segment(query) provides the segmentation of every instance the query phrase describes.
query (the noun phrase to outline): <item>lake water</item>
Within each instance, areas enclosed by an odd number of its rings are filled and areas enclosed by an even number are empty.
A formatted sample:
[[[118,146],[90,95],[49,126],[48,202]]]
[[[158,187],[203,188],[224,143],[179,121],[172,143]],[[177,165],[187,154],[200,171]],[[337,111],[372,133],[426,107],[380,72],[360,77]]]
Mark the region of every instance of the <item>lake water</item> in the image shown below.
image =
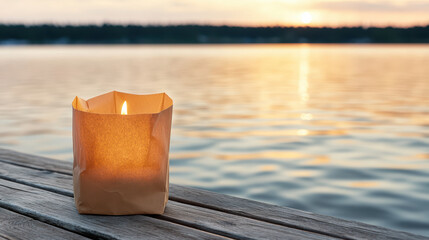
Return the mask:
[[[85,99],[114,90],[136,93],[167,92],[174,100],[173,126],[171,144],[171,182],[275,204],[421,234],[429,235],[429,45],[192,45],[96,46],[24,46],[0,48],[0,147],[36,154],[72,162],[71,117],[71,102],[76,95]]]

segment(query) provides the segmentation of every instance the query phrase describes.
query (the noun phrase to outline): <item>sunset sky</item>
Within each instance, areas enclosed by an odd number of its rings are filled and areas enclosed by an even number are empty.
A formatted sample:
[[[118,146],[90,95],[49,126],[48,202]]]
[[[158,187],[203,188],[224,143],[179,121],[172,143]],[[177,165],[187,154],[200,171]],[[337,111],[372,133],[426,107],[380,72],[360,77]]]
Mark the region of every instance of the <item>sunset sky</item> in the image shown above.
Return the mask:
[[[375,26],[400,26],[423,25],[429,24],[429,0],[414,0],[410,1],[402,0],[347,0],[343,1],[335,0],[230,0],[224,1],[214,0],[89,0],[0,0],[0,4],[4,7],[0,8],[0,23],[59,23],[63,24],[110,23],[126,24],[130,23],[141,24],[185,24],[189,23],[204,24],[224,24],[253,26],[257,25],[316,26],[348,26],[352,25]]]

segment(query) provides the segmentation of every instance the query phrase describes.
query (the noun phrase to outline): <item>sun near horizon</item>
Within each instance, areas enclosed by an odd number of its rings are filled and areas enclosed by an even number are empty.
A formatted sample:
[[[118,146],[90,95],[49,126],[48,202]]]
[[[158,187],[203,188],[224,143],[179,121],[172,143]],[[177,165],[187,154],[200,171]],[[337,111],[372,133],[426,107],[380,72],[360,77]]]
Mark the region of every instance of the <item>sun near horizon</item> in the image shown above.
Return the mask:
[[[304,24],[309,24],[311,23],[313,19],[312,15],[308,12],[307,11],[302,13],[301,14],[301,22]]]

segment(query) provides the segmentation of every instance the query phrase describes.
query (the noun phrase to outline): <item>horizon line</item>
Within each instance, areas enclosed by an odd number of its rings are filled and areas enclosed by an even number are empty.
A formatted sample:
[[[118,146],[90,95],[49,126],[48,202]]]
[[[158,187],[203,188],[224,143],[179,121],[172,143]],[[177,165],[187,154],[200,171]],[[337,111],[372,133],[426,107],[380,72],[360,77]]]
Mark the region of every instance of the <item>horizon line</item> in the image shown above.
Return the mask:
[[[265,25],[246,25],[224,24],[202,23],[136,23],[117,23],[113,22],[93,23],[64,23],[42,22],[37,23],[9,22],[0,22],[0,25],[7,25],[11,26],[15,25],[34,26],[45,26],[43,25],[52,26],[77,26],[75,27],[84,26],[96,26],[101,27],[106,25],[115,26],[125,26],[156,27],[166,27],[189,26],[216,27],[230,27],[253,28],[330,28],[334,29],[343,28],[362,28],[366,29],[371,28],[390,28],[405,29],[423,27],[429,27],[429,22],[425,24],[419,24],[407,26],[400,26],[388,25],[384,26],[370,25],[344,25],[340,26],[318,25],[314,24],[290,25],[279,24]]]

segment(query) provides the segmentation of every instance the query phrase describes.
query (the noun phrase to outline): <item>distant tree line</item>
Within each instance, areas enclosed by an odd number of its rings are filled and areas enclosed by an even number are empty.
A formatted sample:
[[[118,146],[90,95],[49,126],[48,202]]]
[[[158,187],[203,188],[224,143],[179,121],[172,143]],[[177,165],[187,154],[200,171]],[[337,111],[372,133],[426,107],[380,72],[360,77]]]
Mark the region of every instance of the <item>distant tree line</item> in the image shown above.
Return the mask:
[[[99,25],[12,25],[0,24],[0,44],[133,44],[158,43],[162,44],[185,43],[189,44],[210,43],[299,43],[303,42],[314,43],[429,43],[429,26],[404,28],[388,27],[383,28],[375,27],[343,27],[339,28],[317,27],[249,27],[227,26],[193,25],[113,25],[109,24]]]

